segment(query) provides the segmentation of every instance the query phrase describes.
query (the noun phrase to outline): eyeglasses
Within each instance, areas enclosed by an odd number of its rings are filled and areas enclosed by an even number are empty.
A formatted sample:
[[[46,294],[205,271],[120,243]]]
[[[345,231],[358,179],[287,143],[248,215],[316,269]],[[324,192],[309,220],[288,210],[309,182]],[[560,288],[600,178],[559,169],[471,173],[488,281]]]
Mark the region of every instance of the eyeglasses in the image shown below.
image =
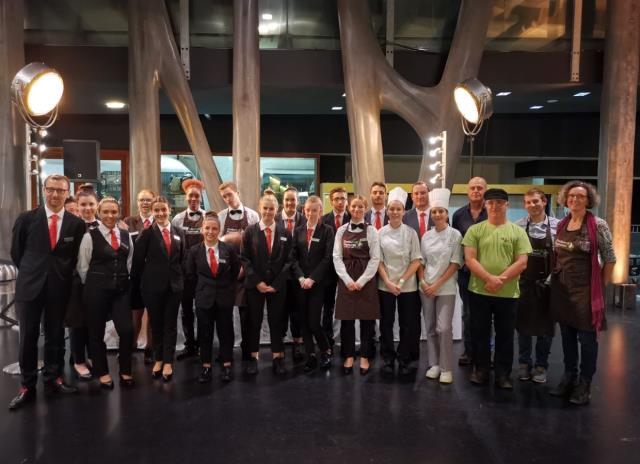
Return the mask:
[[[154,200],[153,199],[141,198],[140,197],[137,201],[141,203],[150,203]]]
[[[570,194],[566,196],[568,197],[566,198],[571,199],[583,199],[587,198],[587,195],[581,194]]]
[[[50,187],[45,187],[45,191],[49,194],[57,194],[62,195],[68,192],[68,189],[61,189]]]

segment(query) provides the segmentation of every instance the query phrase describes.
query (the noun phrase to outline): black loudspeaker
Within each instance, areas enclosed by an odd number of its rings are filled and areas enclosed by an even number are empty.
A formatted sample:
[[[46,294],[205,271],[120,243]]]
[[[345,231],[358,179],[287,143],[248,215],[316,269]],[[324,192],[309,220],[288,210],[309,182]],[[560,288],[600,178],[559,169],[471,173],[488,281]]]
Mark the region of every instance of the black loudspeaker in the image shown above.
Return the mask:
[[[68,177],[72,182],[77,181],[97,182],[99,178],[100,145],[99,141],[93,140],[78,140],[68,139],[63,141],[64,175]]]

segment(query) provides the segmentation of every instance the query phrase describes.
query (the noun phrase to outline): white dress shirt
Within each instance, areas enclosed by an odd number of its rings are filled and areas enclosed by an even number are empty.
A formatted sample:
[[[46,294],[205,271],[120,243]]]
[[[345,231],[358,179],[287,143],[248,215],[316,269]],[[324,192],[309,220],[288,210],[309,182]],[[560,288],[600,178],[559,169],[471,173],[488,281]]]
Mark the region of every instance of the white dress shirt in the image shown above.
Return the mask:
[[[362,275],[357,279],[356,283],[363,286],[376,275],[380,259],[379,234],[373,225],[366,228],[370,259]],[[364,224],[364,220],[354,222],[353,220],[348,223],[343,225],[337,230],[334,243],[333,256],[334,267],[339,278],[347,285],[354,282],[347,272],[343,259],[342,237],[347,229],[347,227],[351,228],[351,222]]]
[[[77,265],[76,269],[81,279],[82,283],[85,283],[87,273],[90,265],[93,249],[93,241],[89,232],[85,233],[81,242],[78,257]],[[97,229],[101,234],[109,245],[111,245],[111,230],[101,223]],[[133,242],[130,233],[129,236],[129,249],[127,259],[127,268],[130,272],[132,263],[133,251]],[[120,231],[116,226],[114,229],[119,246],[121,244]]]

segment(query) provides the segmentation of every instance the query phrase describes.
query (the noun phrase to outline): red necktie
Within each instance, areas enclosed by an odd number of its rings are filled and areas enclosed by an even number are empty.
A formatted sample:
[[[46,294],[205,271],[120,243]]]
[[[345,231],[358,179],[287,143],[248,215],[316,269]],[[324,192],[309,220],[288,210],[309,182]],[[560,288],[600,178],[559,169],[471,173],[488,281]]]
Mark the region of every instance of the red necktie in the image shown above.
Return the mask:
[[[162,232],[165,245],[167,252],[167,253],[170,257],[171,254],[171,240],[169,234],[169,229],[165,228]]]
[[[335,215],[335,224],[337,230],[341,225],[340,217],[339,215]]]
[[[423,212],[421,213],[420,214],[419,228],[420,232],[420,238],[423,236],[426,231],[426,224],[425,219],[426,213]]]
[[[375,228],[379,230],[382,226],[381,216],[381,212],[379,211],[376,212]]]
[[[308,228],[307,231],[307,245],[309,249],[311,243],[311,239],[313,235],[314,229],[312,228]]]
[[[287,230],[291,233],[293,230],[293,220],[291,219],[287,219],[288,223],[287,226]]]
[[[218,268],[218,264],[215,257],[215,253],[213,248],[209,248],[210,267],[213,277],[216,277],[217,275]]]
[[[50,217],[51,221],[49,227],[49,231],[50,245],[52,250],[55,249],[57,241],[57,227],[58,215],[54,214]]]
[[[114,250],[118,250],[119,246],[117,238],[114,230],[113,228],[110,232],[111,238],[111,245]]]
[[[143,225],[144,229],[148,229],[151,225],[151,223],[149,219],[145,219]]]
[[[272,250],[271,238],[272,232],[270,228],[268,227],[264,229],[264,231],[266,236],[267,248],[267,252],[270,257]]]

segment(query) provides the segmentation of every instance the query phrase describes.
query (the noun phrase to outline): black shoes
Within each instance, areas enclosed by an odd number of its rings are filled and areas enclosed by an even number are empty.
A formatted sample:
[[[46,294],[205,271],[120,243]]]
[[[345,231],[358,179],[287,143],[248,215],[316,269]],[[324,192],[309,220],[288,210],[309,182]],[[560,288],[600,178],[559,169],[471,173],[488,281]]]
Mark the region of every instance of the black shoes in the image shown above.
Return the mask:
[[[44,387],[45,396],[64,395],[70,394],[74,394],[78,392],[78,388],[65,384],[61,377],[59,377],[53,381],[47,382]]]
[[[460,357],[458,361],[458,365],[461,366],[468,366],[472,364],[472,360],[470,356],[465,352]]]
[[[370,367],[366,368],[364,368],[360,367],[360,373],[362,376],[366,376],[370,371]]]
[[[286,369],[284,365],[284,359],[283,357],[273,358],[273,365],[272,363],[273,372],[277,375],[283,375],[287,373]]]
[[[198,349],[195,347],[186,347],[184,348],[186,349],[176,356],[176,360],[180,361],[191,358],[196,357],[199,355]]]
[[[569,398],[573,390],[576,385],[576,377],[574,376],[565,374],[562,379],[560,383],[554,388],[549,391],[549,395],[559,397]]]
[[[210,367],[203,367],[201,372],[198,378],[198,382],[201,383],[208,383],[212,381],[212,368]]]
[[[320,368],[324,370],[326,370],[330,369],[332,361],[332,357],[330,353],[328,352],[322,352],[320,355]]]
[[[122,389],[123,388],[130,388],[134,387],[135,383],[134,379],[132,377],[130,378],[124,378],[121,374],[119,378],[119,383]]]
[[[414,373],[414,371],[410,366],[410,365],[405,362],[400,362],[398,372],[401,377],[405,377],[409,376]]]
[[[110,380],[106,382],[99,381],[99,385],[101,389],[109,390],[113,390],[114,388],[114,384],[113,380]]]
[[[315,354],[310,354],[305,364],[303,369],[305,373],[310,373],[316,370],[318,366],[318,362],[317,358]]]
[[[472,384],[479,385],[483,385],[487,383],[488,377],[488,373],[486,370],[478,368],[474,368],[473,372],[471,374],[469,379]]]
[[[162,377],[162,379],[164,383],[168,383],[172,380],[173,374],[174,373],[164,374],[163,372]]]
[[[345,375],[349,375],[352,374],[353,370],[353,366],[349,366],[349,367],[343,365],[343,372]]]
[[[160,370],[152,370],[151,377],[156,380],[161,378],[162,374],[162,369],[158,369]]]
[[[145,349],[144,352],[144,358],[143,360],[145,365],[150,365],[154,363],[154,359],[153,352],[151,349]]]
[[[36,397],[36,391],[35,387],[29,388],[22,387],[19,391],[18,396],[14,397],[11,401],[8,406],[9,410],[16,410],[22,407],[31,402],[35,401]]]
[[[222,366],[221,373],[221,380],[224,382],[230,382],[232,379],[232,370],[231,366]]]
[[[382,368],[381,367],[381,372],[383,376],[389,378],[389,377],[393,377],[395,372],[395,360],[391,359],[387,360],[386,359]]]
[[[587,405],[590,401],[590,383],[583,379],[580,380],[571,393],[569,399],[569,403],[577,405]]]
[[[303,361],[304,359],[303,349],[302,351],[303,344],[301,343],[296,343],[294,342],[292,346],[292,358],[294,362],[295,363],[299,363]]]
[[[245,370],[245,374],[252,376],[254,376],[258,374],[258,365],[257,360],[256,358],[252,358],[249,360],[245,361],[246,363]]]
[[[498,388],[506,390],[512,390],[513,388],[513,383],[510,377],[505,375],[503,375],[498,377],[495,381],[495,386]]]

